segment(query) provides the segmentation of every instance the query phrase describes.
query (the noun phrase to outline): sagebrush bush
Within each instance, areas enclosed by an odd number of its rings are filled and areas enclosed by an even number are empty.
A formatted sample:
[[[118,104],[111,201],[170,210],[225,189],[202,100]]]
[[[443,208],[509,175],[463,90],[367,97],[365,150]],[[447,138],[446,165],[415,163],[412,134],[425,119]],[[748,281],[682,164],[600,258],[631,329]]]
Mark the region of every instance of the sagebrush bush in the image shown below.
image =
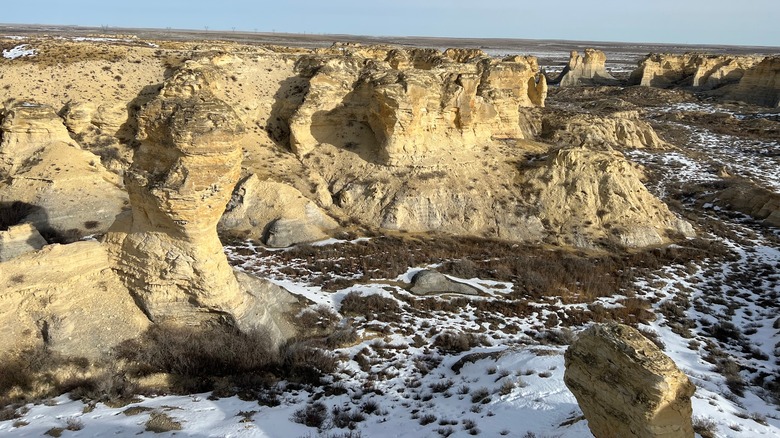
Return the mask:
[[[445,331],[437,336],[434,340],[433,345],[446,353],[458,353],[466,351],[478,346],[489,345],[489,342],[485,336],[462,332],[457,333],[449,331]]]

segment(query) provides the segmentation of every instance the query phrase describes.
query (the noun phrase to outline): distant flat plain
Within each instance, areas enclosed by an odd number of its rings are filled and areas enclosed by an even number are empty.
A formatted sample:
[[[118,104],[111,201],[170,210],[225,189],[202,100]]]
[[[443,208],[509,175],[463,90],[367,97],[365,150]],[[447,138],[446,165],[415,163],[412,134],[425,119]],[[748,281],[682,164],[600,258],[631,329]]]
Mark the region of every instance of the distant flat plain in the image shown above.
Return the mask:
[[[491,56],[516,55],[530,55],[538,57],[540,65],[550,70],[559,70],[567,63],[571,50],[581,51],[589,47],[604,51],[607,56],[607,68],[612,71],[626,73],[632,70],[643,57],[650,53],[676,53],[695,52],[717,54],[746,54],[775,55],[780,54],[780,47],[758,46],[733,46],[585,41],[487,38],[453,38],[435,37],[365,36],[334,34],[302,34],[213,30],[195,30],[101,27],[0,24],[0,36],[11,35],[26,35],[81,36],[89,34],[111,34],[134,35],[141,39],[183,41],[216,40],[232,41],[247,44],[264,44],[310,48],[331,46],[334,42],[344,42],[366,44],[386,44],[444,49],[451,47],[481,49]]]

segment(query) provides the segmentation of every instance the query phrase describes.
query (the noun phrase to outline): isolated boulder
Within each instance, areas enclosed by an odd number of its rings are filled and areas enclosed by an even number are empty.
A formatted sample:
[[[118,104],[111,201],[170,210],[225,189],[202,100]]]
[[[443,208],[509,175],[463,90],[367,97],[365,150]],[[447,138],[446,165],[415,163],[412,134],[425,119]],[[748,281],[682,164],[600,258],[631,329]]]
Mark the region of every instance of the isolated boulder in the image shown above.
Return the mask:
[[[422,270],[414,275],[412,279],[412,286],[409,291],[416,295],[425,295],[445,293],[451,293],[471,295],[478,295],[480,291],[470,285],[452,280],[440,272],[433,270]]]
[[[566,351],[564,382],[575,396],[595,437],[693,438],[691,397],[695,391],[695,387],[684,373],[679,370],[673,361],[637,330],[621,324],[610,323],[594,325],[579,335]]]

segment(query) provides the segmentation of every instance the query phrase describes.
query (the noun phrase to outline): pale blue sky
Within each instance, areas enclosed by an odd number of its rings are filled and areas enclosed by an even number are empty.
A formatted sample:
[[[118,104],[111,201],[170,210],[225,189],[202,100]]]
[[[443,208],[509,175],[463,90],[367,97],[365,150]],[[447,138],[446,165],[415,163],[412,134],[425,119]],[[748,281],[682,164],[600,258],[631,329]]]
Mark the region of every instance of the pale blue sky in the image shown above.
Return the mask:
[[[231,30],[321,33],[371,35],[478,37],[676,43],[780,46],[780,0],[568,0],[538,1],[510,0],[279,0],[272,1],[232,0],[207,1],[200,0],[27,0],[23,1],[4,1],[0,8],[0,23],[52,24],[201,29],[205,28]]]

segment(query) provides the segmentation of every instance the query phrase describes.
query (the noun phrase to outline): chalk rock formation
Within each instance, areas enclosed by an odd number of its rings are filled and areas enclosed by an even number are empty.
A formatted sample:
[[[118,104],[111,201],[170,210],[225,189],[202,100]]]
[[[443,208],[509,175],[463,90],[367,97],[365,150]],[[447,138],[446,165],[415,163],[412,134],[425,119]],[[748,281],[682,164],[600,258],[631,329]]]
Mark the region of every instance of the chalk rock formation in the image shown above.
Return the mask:
[[[308,91],[303,102],[289,119],[291,148],[299,155],[305,155],[322,143],[353,149],[371,161],[389,165],[422,164],[435,155],[465,153],[494,138],[524,138],[519,126],[519,107],[542,106],[547,84],[536,82],[536,72],[528,62],[507,62],[481,58],[461,64],[435,50],[410,50],[394,49],[388,56],[388,62],[379,62],[359,57],[327,57],[317,56],[300,59],[298,70],[302,76],[310,77]],[[458,58],[471,58],[451,52],[451,56]]]
[[[583,147],[564,148],[549,155],[548,159],[540,167],[526,171],[522,176],[525,185],[523,194],[530,204],[539,206],[538,216],[553,236],[560,236],[560,243],[582,247],[592,246],[596,242],[605,240],[624,247],[641,247],[662,244],[668,241],[668,234],[673,233],[689,236],[694,234],[692,226],[674,215],[662,201],[652,195],[641,182],[643,174],[618,152],[593,150]]]
[[[707,90],[719,87],[727,84],[739,82],[746,71],[761,61],[762,57],[754,56],[720,55],[710,55],[694,53],[679,54],[650,54],[639,63],[638,67],[631,75],[630,83],[636,85],[664,88],[675,86],[694,87]]]
[[[111,262],[104,246],[93,240],[63,245],[49,245],[36,252],[30,252],[0,263],[0,353],[12,352],[28,347],[45,344],[48,348],[67,356],[97,358],[105,354],[107,350],[125,340],[133,338],[148,327],[149,321],[134,302],[130,293],[111,267]]]
[[[9,227],[7,230],[0,230],[0,262],[4,262],[20,255],[40,249],[48,243],[31,224],[21,224]]]
[[[606,56],[602,51],[590,48],[586,48],[584,56],[580,56],[576,50],[571,52],[569,62],[554,83],[558,83],[561,87],[580,86],[605,85],[616,84],[617,80],[605,70]]]
[[[33,223],[42,232],[66,240],[72,240],[88,234],[105,232],[127,203],[127,196],[118,177],[105,169],[97,156],[83,149],[71,139],[62,121],[50,107],[28,102],[11,102],[4,112],[0,132],[2,139],[0,146],[0,176],[5,176],[5,182],[0,184],[0,202],[24,202],[39,207],[24,221]]]
[[[125,179],[132,207],[132,218],[123,218],[131,223],[117,223],[117,233],[110,236],[119,274],[152,321],[194,325],[212,322],[234,323],[241,329],[263,328],[268,330],[275,342],[279,342],[292,335],[292,326],[286,322],[285,310],[295,300],[277,287],[257,279],[244,281],[243,288],[228,262],[216,232],[216,227],[240,174],[241,152],[237,144],[245,129],[233,109],[213,94],[220,74],[212,63],[190,61],[165,83],[158,97],[143,107],[138,115],[140,145]]]
[[[467,284],[452,280],[443,274],[433,270],[423,270],[415,274],[412,280],[412,285],[410,292],[417,295],[423,295],[447,293],[451,293],[471,295],[479,295],[479,290],[472,286]]]
[[[780,107],[780,56],[768,57],[750,69],[745,72],[736,88],[725,96],[729,98],[755,104],[771,107]]]
[[[100,156],[102,163],[111,170],[120,174],[129,165],[132,155],[132,151],[126,144],[132,140],[134,133],[134,124],[128,118],[127,103],[108,102],[100,104],[93,102],[81,102],[71,101],[64,108],[62,112],[65,125],[77,140],[81,146]]]
[[[595,437],[693,438],[691,397],[695,391],[695,387],[667,356],[637,330],[624,325],[612,323],[604,325],[595,325],[583,332],[565,352],[565,383],[575,396]]]
[[[608,116],[598,116],[588,113],[568,113],[560,111],[547,112],[543,118],[542,129],[540,135],[541,139],[555,144],[597,146],[607,145],[618,148],[663,148],[667,146],[665,142],[660,139],[651,125],[640,119],[637,111],[619,111],[613,112]]]
[[[260,181],[257,175],[251,175],[242,181],[235,189],[226,210],[219,223],[219,229],[226,233],[239,237],[261,240],[269,246],[284,247],[303,242],[310,242],[327,238],[325,231],[337,228],[338,223],[314,203],[296,189],[286,184],[269,181]]]
[[[749,184],[735,184],[717,194],[713,202],[723,207],[741,212],[749,215],[756,219],[764,222],[765,224],[780,228],[780,194]]]

